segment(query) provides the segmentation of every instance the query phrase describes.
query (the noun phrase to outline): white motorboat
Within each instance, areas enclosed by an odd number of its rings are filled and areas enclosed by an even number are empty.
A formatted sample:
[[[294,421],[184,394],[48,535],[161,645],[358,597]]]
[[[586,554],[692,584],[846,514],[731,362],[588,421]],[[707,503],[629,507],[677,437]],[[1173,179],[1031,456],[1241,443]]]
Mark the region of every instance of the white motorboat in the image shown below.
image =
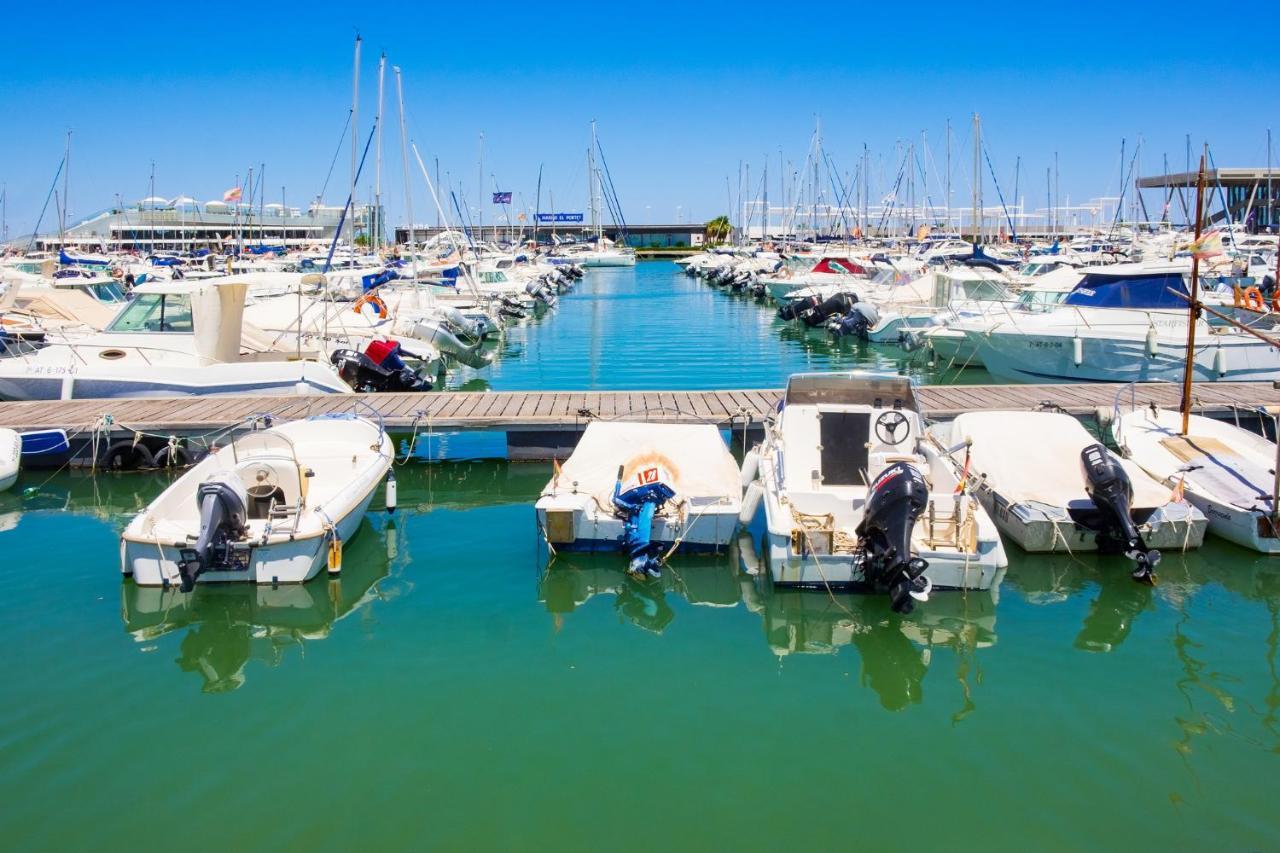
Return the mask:
[[[1235,424],[1190,414],[1188,433],[1182,434],[1182,414],[1151,407],[1137,407],[1113,419],[1112,432],[1117,445],[1131,460],[1167,488],[1183,492],[1186,499],[1208,517],[1208,531],[1227,540],[1262,553],[1280,554],[1280,522],[1276,508],[1277,471],[1280,467],[1276,444]]]
[[[243,311],[248,284],[233,278],[196,282],[170,281],[150,283],[135,288],[133,297],[103,332],[67,340],[47,340],[43,348],[0,360],[0,399],[16,400],[245,394],[343,393],[351,390],[328,363],[319,361],[311,353],[262,352],[242,353]]]
[[[9,429],[0,429],[0,491],[4,491],[13,486],[17,479],[19,473],[23,446],[21,437],[16,431]]]
[[[1181,381],[1184,372],[1188,317],[1186,303],[1175,294],[1188,294],[1184,276],[1190,269],[1184,264],[1128,264],[1090,270],[1056,310],[1034,315],[1009,315],[981,329],[963,329],[987,370],[999,378],[1027,382],[1085,382]],[[1198,319],[1195,378],[1206,381],[1262,381],[1280,379],[1280,353],[1270,345],[1230,325]],[[1230,303],[1231,293],[1205,293],[1206,302]]]
[[[1148,476],[1137,465],[1106,450],[1073,416],[1056,412],[990,411],[964,414],[934,431],[1003,535],[1028,552],[1132,551],[1134,560],[1143,563],[1153,562],[1152,551],[1192,549],[1201,546],[1208,523],[1204,515],[1191,504],[1171,500],[1171,489]]]
[[[537,521],[551,547],[557,550],[623,550],[630,556],[632,573],[659,575],[662,556],[673,551],[717,550],[727,546],[736,529],[742,506],[742,476],[716,426],[612,421],[591,421],[569,459],[556,472],[536,503]]]
[[[926,600],[929,589],[988,589],[997,584],[1007,563],[997,529],[975,498],[965,493],[948,459],[926,437],[912,382],[906,377],[852,372],[827,374],[799,374],[791,376],[776,423],[766,425],[766,438],[758,454],[758,484],[749,489],[744,504],[749,508],[762,492],[766,514],[768,559],[774,584],[818,588],[854,587],[887,590],[897,611],[910,611],[914,600]],[[743,474],[750,472],[753,454],[748,455]]]
[[[171,485],[126,527],[121,542],[122,571],[144,587],[226,582],[299,583],[313,578],[327,562],[331,573],[341,568],[341,543],[354,536],[374,494],[393,462],[393,445],[380,425],[360,416],[319,416],[251,432],[212,452]],[[391,480],[388,509],[394,506]]]

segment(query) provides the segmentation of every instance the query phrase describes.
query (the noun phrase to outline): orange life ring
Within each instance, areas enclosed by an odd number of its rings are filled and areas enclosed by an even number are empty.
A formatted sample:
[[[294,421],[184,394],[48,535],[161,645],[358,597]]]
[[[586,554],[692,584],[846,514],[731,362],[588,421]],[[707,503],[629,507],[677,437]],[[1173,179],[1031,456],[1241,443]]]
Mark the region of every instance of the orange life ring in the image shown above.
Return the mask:
[[[1245,307],[1251,310],[1264,313],[1266,312],[1266,304],[1260,289],[1254,285],[1244,290],[1244,297]]]
[[[353,309],[357,314],[362,313],[362,309],[365,304],[369,304],[373,305],[379,318],[384,318],[388,316],[388,310],[384,301],[377,295],[373,293],[366,293],[357,299],[353,304]]]
[[[1280,313],[1280,286],[1278,286],[1273,293],[1271,300],[1271,307],[1272,311]]]

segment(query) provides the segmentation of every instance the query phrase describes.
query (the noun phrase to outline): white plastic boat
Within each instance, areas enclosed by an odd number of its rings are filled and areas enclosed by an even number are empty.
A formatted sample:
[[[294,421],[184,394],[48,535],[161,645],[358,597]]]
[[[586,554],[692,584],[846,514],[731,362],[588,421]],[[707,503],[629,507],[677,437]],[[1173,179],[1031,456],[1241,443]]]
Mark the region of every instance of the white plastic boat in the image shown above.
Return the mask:
[[[591,421],[573,453],[549,482],[536,504],[537,520],[551,547],[557,550],[623,550],[631,556],[633,572],[657,574],[662,555],[677,547],[682,551],[719,549],[727,546],[736,529],[742,503],[742,476],[717,428],[711,425],[683,425],[612,421]]]
[[[141,285],[105,331],[70,340],[50,341],[40,350],[0,360],[0,399],[17,400],[243,394],[343,393],[351,390],[329,364],[295,354],[276,352],[242,353],[243,311],[248,284],[232,278],[193,283],[174,281]]]
[[[1277,444],[1234,424],[1194,415],[1190,416],[1188,435],[1181,434],[1182,414],[1144,406],[1117,417],[1111,425],[1116,444],[1142,469],[1171,489],[1181,489],[1189,501],[1208,517],[1209,532],[1261,553],[1280,554],[1280,530],[1277,525],[1275,499],[1277,459]]]
[[[22,439],[18,433],[9,429],[0,429],[0,491],[4,491],[13,486],[17,479],[19,473],[22,451]]]
[[[976,499],[957,489],[958,479],[945,455],[924,439],[924,426],[911,381],[905,377],[852,372],[828,374],[799,374],[791,376],[777,422],[766,426],[766,439],[759,452],[758,473],[766,514],[769,564],[774,584],[818,588],[858,587],[889,590],[895,609],[910,610],[912,601],[927,598],[928,589],[988,589],[997,583],[1007,562],[996,527]],[[755,497],[749,489],[746,504]]]
[[[972,490],[1002,533],[1028,552],[1072,552],[1119,546],[1121,519],[1113,518],[1108,507],[1095,503],[1081,458],[1087,447],[1101,447],[1074,416],[1055,412],[995,411],[963,414],[937,432],[961,471],[966,471]],[[1107,458],[1123,469],[1132,489],[1127,514],[1147,549],[1178,550],[1201,546],[1207,527],[1207,518],[1191,504],[1171,500],[1171,490],[1147,475],[1133,462],[1121,459],[1103,448]]]
[[[252,432],[213,452],[174,483],[128,524],[121,542],[122,571],[144,587],[240,581],[264,583],[301,583],[315,576],[327,562],[340,568],[341,544],[355,533],[377,488],[393,462],[393,445],[380,425],[359,416],[321,416]]]

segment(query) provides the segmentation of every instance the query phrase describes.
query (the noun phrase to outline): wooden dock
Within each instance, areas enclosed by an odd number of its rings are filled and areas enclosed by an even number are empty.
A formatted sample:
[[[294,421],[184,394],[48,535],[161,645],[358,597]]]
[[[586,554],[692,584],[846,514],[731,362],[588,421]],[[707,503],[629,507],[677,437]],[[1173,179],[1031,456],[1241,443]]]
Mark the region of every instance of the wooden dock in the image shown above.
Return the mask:
[[[248,396],[44,401],[0,404],[0,426],[20,430],[59,428],[84,436],[97,432],[98,444],[144,434],[147,441],[185,440],[246,424],[256,415],[271,414],[280,420],[334,412],[378,412],[391,433],[482,431],[506,432],[514,456],[544,458],[572,447],[585,424],[593,419],[626,419],[673,423],[709,423],[737,430],[758,428],[779,401],[782,391],[774,389],[699,391],[598,391],[448,392],[294,396]],[[1027,410],[1049,405],[1075,415],[1091,415],[1098,407],[1111,408],[1120,394],[1121,402],[1177,407],[1181,388],[1172,383],[1151,383],[1132,387],[1110,384],[925,386],[918,389],[920,404],[930,418],[944,420],[968,411]],[[1280,405],[1280,392],[1269,383],[1202,383],[1195,386],[1196,411],[1211,415],[1251,415],[1259,405]]]

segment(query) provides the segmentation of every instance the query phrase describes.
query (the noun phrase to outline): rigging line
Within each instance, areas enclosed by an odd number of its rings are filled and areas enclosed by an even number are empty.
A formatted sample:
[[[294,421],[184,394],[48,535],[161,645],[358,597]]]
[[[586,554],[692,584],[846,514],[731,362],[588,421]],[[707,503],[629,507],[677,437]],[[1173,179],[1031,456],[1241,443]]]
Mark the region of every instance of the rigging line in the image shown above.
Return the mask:
[[[350,127],[352,118],[352,111],[349,109],[347,118],[339,140],[325,180],[320,193],[320,199],[323,200],[329,182],[331,178],[336,165],[336,161],[342,149],[344,140]]]
[[[1217,168],[1210,148],[1206,144],[1206,152],[1208,156],[1210,169],[1215,173],[1215,187],[1219,196],[1223,209],[1223,215],[1226,222],[1228,237],[1233,249],[1237,248],[1234,237],[1234,231],[1231,213],[1224,196],[1221,182],[1217,175]]]
[[[828,168],[828,179],[832,186],[839,215],[838,221],[842,224],[842,230],[848,230],[848,223],[845,217],[845,202],[848,196],[848,190],[839,179],[838,167],[824,149],[823,156]]]
[[[26,251],[30,252],[33,249],[36,239],[50,200],[52,197],[66,162],[66,154],[61,159],[35,227]]]
[[[332,259],[348,213],[353,210],[353,196],[349,194],[337,227],[334,238],[330,246],[322,273],[326,274],[330,271]],[[374,137],[378,123],[376,119],[368,137],[356,173],[354,183],[358,183],[369,149]]]
[[[896,205],[898,191],[901,185],[904,176],[907,163],[905,155],[902,162],[889,197],[888,206],[882,209],[881,216],[876,228],[876,233],[882,233],[885,226],[891,218]],[[885,204],[882,198],[882,204]]]
[[[611,216],[615,206],[617,210],[617,219],[615,223],[621,227],[623,240],[625,242],[628,229],[622,213],[620,203],[603,150],[597,134],[595,142],[608,187],[606,195],[606,204],[612,195]]]
[[[1016,242],[1017,238],[1016,227],[1012,220],[990,158],[987,147],[984,142],[982,145],[982,152],[987,162],[1000,203],[1005,215],[1006,221],[1009,225],[1012,239]]]

